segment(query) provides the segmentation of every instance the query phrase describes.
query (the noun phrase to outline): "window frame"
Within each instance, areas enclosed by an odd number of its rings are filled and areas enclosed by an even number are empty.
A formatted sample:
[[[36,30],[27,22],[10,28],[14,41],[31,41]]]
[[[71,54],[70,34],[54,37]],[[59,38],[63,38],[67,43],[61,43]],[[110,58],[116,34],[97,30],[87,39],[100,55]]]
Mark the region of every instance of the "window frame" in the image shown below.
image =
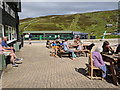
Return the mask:
[[[17,38],[16,33],[17,35],[16,28],[14,27],[8,26],[8,36],[7,36],[9,40],[10,41],[7,41],[8,44],[12,42],[17,40]],[[13,38],[14,35],[14,40]]]
[[[4,37],[3,36],[2,32],[3,34],[2,29],[2,24],[0,24],[1,30],[0,28],[1,32],[0,34],[2,34],[0,37]]]
[[[4,25],[2,24],[0,24],[2,27],[2,37],[4,37]]]

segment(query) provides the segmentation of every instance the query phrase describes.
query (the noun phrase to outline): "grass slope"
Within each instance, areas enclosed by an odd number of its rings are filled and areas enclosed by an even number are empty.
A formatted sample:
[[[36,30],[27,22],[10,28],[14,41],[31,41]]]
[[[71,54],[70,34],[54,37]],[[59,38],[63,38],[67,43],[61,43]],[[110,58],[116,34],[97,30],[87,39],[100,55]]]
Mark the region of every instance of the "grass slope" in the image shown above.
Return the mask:
[[[96,35],[98,38],[102,36],[100,35],[103,35],[103,33],[107,28],[107,33],[111,33],[114,32],[115,29],[117,29],[116,24],[118,16],[118,10],[113,10],[111,11],[103,11],[87,13],[80,14],[64,15],[55,15],[47,16],[32,18],[28,18],[20,20],[20,30],[21,32],[26,31],[38,31],[53,30],[51,31],[56,30],[54,31],[59,30],[66,30],[79,31],[87,33],[89,33],[89,35]],[[106,24],[113,24],[113,27],[105,28]],[[113,35],[112,37],[114,37]]]

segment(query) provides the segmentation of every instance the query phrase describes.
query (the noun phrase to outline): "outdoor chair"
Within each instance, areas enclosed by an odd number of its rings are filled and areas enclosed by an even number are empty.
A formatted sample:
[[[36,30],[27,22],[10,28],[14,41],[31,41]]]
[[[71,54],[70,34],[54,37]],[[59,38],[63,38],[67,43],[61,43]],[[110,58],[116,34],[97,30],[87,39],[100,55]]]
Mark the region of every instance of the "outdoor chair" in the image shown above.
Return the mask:
[[[99,71],[100,73],[101,74],[102,74],[102,70],[99,68],[94,66],[93,64],[92,53],[90,51],[89,55],[88,64],[88,72],[89,76],[87,76],[91,79],[102,79],[102,75],[98,76],[96,72],[93,71]]]
[[[51,56],[56,56],[57,57],[58,48],[60,47],[57,46],[52,46],[52,51],[50,55]]]
[[[69,52],[67,52],[63,50],[63,46],[60,46],[58,49],[57,54],[61,59],[64,55],[68,55],[68,57],[71,57],[71,53]]]
[[[120,70],[117,70],[117,75],[119,82],[120,80]]]

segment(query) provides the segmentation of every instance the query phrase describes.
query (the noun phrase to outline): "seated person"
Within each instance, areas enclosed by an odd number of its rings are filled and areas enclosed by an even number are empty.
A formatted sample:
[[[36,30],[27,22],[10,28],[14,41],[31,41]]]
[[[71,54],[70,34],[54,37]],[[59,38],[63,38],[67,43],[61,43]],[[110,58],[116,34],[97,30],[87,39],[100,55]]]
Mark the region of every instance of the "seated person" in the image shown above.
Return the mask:
[[[57,56],[57,49],[58,51],[57,47],[58,48],[55,40],[54,42],[53,40],[52,45],[52,50],[50,52],[52,53],[49,55],[53,56]]]
[[[1,44],[3,48],[7,50],[11,50],[12,49],[15,53],[14,47],[9,47],[7,44],[8,37],[7,39],[7,37],[3,37],[2,42]]]
[[[81,40],[80,41],[80,36],[77,36],[75,40],[74,39],[74,44],[77,50],[85,51],[83,50],[86,49],[91,51],[92,47],[96,45],[93,43],[89,45],[90,44],[83,44]]]
[[[60,41],[56,41],[57,46],[60,46]]]
[[[50,43],[49,39],[48,41],[47,39],[46,45],[49,45]]]
[[[52,47],[51,46],[51,42],[48,40],[47,39],[46,46],[48,48]]]
[[[116,50],[116,54],[120,53],[120,44],[119,44]]]
[[[103,47],[103,53],[108,54],[109,54],[110,51],[113,55],[114,51],[110,46],[108,41],[105,41],[103,44],[102,49]]]
[[[80,41],[80,36],[77,36],[75,40],[74,39],[74,44],[76,44],[81,43],[82,45],[81,39]]]
[[[75,48],[80,50],[81,49],[83,48],[82,43],[80,39],[80,35],[79,37],[78,35],[74,41],[74,46]]]
[[[53,41],[52,46],[57,46],[56,41]]]
[[[7,45],[7,37],[3,37],[3,39],[1,44],[4,50],[12,50],[14,54],[15,54],[15,50],[14,50],[14,47],[10,47]],[[16,57],[16,61],[19,61],[24,59],[19,58]],[[15,55],[16,56],[16,55]]]
[[[92,51],[93,64],[94,66],[99,68],[103,71],[105,72],[102,73],[102,77],[105,78],[106,78],[106,73],[107,69],[102,57],[102,55],[100,53],[100,48],[97,47],[93,53]]]
[[[60,41],[60,46],[63,46],[64,40],[61,42]]]
[[[2,40],[0,37],[0,54],[5,54],[7,56],[11,55],[9,56],[11,56],[10,60],[12,64],[13,67],[18,67],[18,66],[15,62],[15,60],[16,56],[12,50],[5,50],[2,46],[1,44]]]
[[[117,64],[117,71],[119,71],[120,73],[120,59],[118,59]],[[119,55],[120,51],[120,44],[118,44],[117,48],[115,53]]]
[[[72,54],[72,60],[76,60],[76,56],[74,52],[74,50],[72,50],[69,48],[68,41],[66,38],[63,44],[64,51],[69,52],[73,53]]]

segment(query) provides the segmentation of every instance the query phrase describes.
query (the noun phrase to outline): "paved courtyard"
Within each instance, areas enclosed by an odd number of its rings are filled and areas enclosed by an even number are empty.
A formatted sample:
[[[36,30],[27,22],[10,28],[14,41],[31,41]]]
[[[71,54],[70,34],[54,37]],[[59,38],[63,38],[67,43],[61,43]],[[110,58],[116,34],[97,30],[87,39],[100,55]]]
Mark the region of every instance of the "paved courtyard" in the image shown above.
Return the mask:
[[[7,69],[4,71],[2,79],[2,88],[116,88],[118,87],[112,84],[104,80],[91,80],[84,75],[84,69],[85,69],[88,58],[84,57],[78,57],[76,61],[72,61],[71,59],[67,58],[61,58],[51,57],[50,54],[50,49],[48,49],[46,48],[44,43],[35,43],[31,45],[25,44],[25,46],[16,54],[20,57],[24,58],[23,64],[20,64],[19,67],[15,68],[13,68],[9,65]],[[79,69],[80,72],[76,72],[75,68]]]

